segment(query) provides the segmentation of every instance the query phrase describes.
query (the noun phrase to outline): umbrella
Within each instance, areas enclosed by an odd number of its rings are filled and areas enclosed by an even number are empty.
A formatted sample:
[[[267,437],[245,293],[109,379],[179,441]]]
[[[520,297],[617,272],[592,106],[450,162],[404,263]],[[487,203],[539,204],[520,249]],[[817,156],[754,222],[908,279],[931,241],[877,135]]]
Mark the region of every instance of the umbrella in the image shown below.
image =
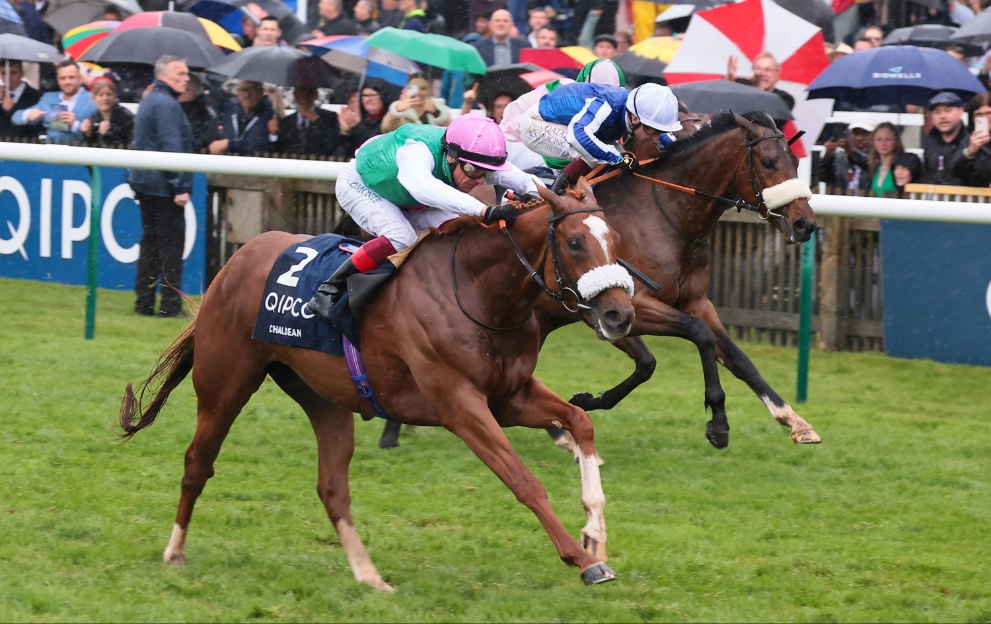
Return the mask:
[[[4,32],[0,37],[0,58],[4,58],[4,72],[3,77],[5,85],[10,84],[9,71],[9,61],[14,60],[52,63],[60,61],[64,58],[53,46],[39,42],[24,36]]]
[[[100,20],[76,27],[65,33],[61,41],[64,52],[73,59],[77,58],[90,47],[105,37],[117,27],[121,22],[114,20]]]
[[[477,95],[478,99],[483,102],[489,102],[501,93],[507,93],[515,99],[531,91],[539,86],[555,80],[559,80],[564,77],[552,71],[541,68],[531,63],[519,63],[517,64],[492,66],[484,78],[480,79]]]
[[[220,62],[225,57],[211,42],[174,28],[163,26],[154,28],[117,30],[111,33],[86,51],[78,60],[92,62],[102,65],[113,63],[126,63],[152,65],[163,55],[173,55],[185,60],[188,66],[195,69],[204,69]]]
[[[884,46],[879,48],[858,51],[838,59],[808,86],[809,97],[843,99],[861,107],[867,107],[878,104],[923,105],[938,91],[951,91],[965,99],[986,90],[959,60],[940,50],[910,46]]]
[[[629,51],[613,59],[620,68],[621,68],[628,79],[634,76],[643,76],[655,78],[662,78],[666,63],[658,60],[641,56]]]
[[[219,25],[207,19],[188,13],[164,11],[150,11],[132,15],[119,24],[118,30],[164,26],[178,29],[208,40],[215,45],[228,51],[238,51],[243,49],[232,36]]]
[[[13,7],[7,0],[0,0],[0,33],[7,34],[12,34],[22,36],[26,36],[26,31],[21,17]]]
[[[275,84],[290,87],[304,87],[319,88],[328,86],[334,81],[334,76],[328,64],[304,52],[294,48],[278,46],[251,47],[227,56],[219,63],[208,68],[211,73],[238,79]]]
[[[598,58],[587,49],[580,46],[567,46],[562,48],[544,49],[520,49],[520,61],[532,63],[546,69],[554,70],[565,69],[573,69],[580,70],[588,63]]]
[[[837,16],[830,7],[821,0],[772,0],[778,5],[808,22],[822,29],[824,38],[829,41],[833,41],[833,19]]]
[[[748,63],[765,51],[772,54],[781,67],[776,87],[789,93],[797,102],[791,111],[795,119],[782,129],[791,137],[800,128],[808,133],[791,147],[800,157],[807,154],[832,110],[831,102],[809,100],[804,88],[828,66],[821,29],[769,0],[743,0],[745,1],[695,13],[678,51],[665,70],[665,77],[670,84],[725,78],[728,58],[732,55],[738,57],[740,73],[746,76]]]
[[[456,71],[463,71],[476,74],[485,74],[487,70],[485,64],[477,50],[471,45],[450,37],[429,33],[421,33],[410,30],[402,30],[387,26],[368,37],[367,42],[369,46],[380,48],[406,58],[440,68]]]
[[[278,18],[283,39],[293,44],[308,36],[305,26],[288,6],[277,0],[199,0],[189,7],[189,12],[217,23],[229,32],[243,34],[241,23],[242,17],[247,15],[257,23],[268,14]]]
[[[105,8],[109,3],[130,14],[139,13],[143,10],[136,0],[49,0],[48,8],[43,19],[59,33],[66,33],[77,26],[95,21],[102,17]]]
[[[741,113],[753,110],[765,111],[775,122],[793,119],[792,114],[784,100],[776,94],[732,81],[724,80],[712,80],[675,85],[671,87],[675,95],[684,102],[690,111],[703,114],[711,114],[725,110],[731,110]]]
[[[631,53],[639,57],[655,60],[665,64],[670,63],[676,53],[680,48],[682,41],[669,36],[653,37],[630,47],[627,54]]]
[[[372,78],[380,78],[398,86],[406,86],[409,75],[421,71],[420,67],[410,60],[382,49],[369,46],[365,37],[353,36],[326,36],[300,43],[299,47],[307,50],[333,67]]]
[[[956,42],[978,44],[991,42],[991,6],[981,12],[961,27],[953,34],[952,39]]]
[[[983,54],[983,50],[978,44],[952,40],[952,36],[957,32],[957,28],[939,24],[920,24],[915,26],[895,29],[884,38],[883,45],[912,45],[922,47],[936,48],[944,50],[950,46],[955,45],[962,47],[965,56],[977,56]]]

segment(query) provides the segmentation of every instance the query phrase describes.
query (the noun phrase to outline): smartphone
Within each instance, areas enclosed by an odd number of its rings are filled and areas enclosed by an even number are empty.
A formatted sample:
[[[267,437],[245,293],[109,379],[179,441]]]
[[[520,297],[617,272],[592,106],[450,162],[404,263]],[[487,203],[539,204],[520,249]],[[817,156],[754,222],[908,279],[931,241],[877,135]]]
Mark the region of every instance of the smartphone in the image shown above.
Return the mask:
[[[975,117],[974,122],[974,126],[976,131],[981,131],[988,132],[989,128],[989,118],[982,116],[980,117]]]
[[[420,89],[418,85],[408,85],[406,89],[407,95],[412,96],[414,96],[418,94]]]

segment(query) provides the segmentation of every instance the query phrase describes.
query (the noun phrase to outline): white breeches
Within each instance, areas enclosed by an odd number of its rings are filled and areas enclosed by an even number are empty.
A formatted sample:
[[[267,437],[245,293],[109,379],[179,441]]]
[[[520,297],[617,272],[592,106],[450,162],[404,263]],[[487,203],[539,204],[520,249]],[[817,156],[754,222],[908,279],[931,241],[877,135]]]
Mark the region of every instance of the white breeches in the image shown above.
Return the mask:
[[[519,132],[521,140],[526,147],[538,154],[554,158],[572,160],[583,156],[568,142],[568,130],[567,126],[546,121],[540,116],[539,105],[534,105],[521,116],[519,123]]]
[[[530,149],[521,142],[507,139],[507,152],[508,156],[507,160],[512,164],[524,171],[528,169],[547,166],[543,158],[538,154]]]
[[[376,193],[365,185],[356,169],[356,164],[353,159],[342,170],[337,180],[335,189],[337,199],[343,210],[348,213],[363,230],[374,236],[386,236],[398,252],[412,245],[417,239],[417,230],[428,230],[432,227],[438,227],[445,222],[458,216],[435,208],[406,211]]]

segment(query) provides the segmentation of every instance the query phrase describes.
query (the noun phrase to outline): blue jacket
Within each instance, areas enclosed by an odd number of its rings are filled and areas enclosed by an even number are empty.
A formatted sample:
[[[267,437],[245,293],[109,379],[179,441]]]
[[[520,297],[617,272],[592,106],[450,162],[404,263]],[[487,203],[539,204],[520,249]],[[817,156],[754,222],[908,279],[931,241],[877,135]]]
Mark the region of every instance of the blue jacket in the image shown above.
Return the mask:
[[[140,150],[187,153],[194,151],[191,127],[181,106],[177,99],[178,93],[160,80],[155,80],[153,88],[142,100],[134,120],[134,132],[133,147]],[[169,198],[192,191],[192,173],[129,169],[128,182],[135,191],[148,195]]]
[[[243,128],[239,122],[238,118],[243,109],[239,103],[235,102],[232,110],[223,121],[222,137],[229,140],[227,150],[229,154],[250,156],[267,153],[271,151],[268,123],[274,116],[274,110],[267,96],[264,96]]]
[[[46,130],[46,143],[81,143],[84,137],[79,128],[81,122],[90,117],[97,109],[91,98],[90,93],[81,88],[77,95],[73,110],[76,120],[71,129],[59,129],[56,121],[56,128],[51,127],[52,120],[53,106],[61,104],[61,91],[46,92],[41,98],[37,104],[29,108],[17,111],[12,115],[11,120],[14,125],[31,125],[35,123],[42,123]],[[28,120],[25,114],[27,110],[40,109],[46,114],[40,122],[32,122]]]
[[[626,102],[630,92],[624,88],[592,83],[572,83],[560,87],[543,96],[539,103],[539,113],[545,121],[568,126],[570,132],[587,153],[599,161],[616,164],[621,158],[619,151],[608,145],[620,139],[628,133]]]

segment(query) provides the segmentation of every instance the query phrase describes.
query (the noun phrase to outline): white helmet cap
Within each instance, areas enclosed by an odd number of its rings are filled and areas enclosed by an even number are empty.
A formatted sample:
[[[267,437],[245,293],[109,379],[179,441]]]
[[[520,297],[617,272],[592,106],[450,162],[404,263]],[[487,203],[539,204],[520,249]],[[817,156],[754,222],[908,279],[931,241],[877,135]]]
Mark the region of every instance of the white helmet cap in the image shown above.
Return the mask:
[[[682,126],[678,118],[678,99],[668,87],[652,83],[647,83],[633,89],[629,94],[626,105],[627,111],[637,116],[642,124],[663,132],[673,132],[681,130]]]

